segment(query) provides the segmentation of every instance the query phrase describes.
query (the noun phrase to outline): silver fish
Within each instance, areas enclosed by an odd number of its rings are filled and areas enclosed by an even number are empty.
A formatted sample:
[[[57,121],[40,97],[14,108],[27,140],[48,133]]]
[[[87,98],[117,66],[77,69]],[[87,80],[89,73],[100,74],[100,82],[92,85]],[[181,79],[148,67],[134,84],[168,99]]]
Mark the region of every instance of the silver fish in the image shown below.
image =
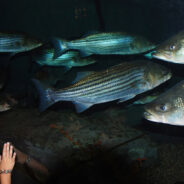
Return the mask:
[[[144,117],[148,120],[155,122],[163,123],[166,124],[175,125],[184,126],[184,81],[181,81],[173,87],[159,96],[158,98],[145,106],[145,108]]]
[[[58,39],[53,39],[53,43],[55,48],[55,53],[54,58],[56,58],[61,55],[61,54],[67,50],[73,49],[75,50],[79,50],[82,56],[88,56],[94,54],[107,55],[111,54],[112,55],[122,55],[137,54],[145,52],[155,48],[155,44],[152,43],[145,38],[141,36],[130,35],[130,34],[118,32],[111,32],[107,33],[100,33],[94,34],[84,37],[80,39],[69,41]]]
[[[56,66],[64,66],[66,69],[67,70],[71,69],[73,67],[84,66],[95,63],[96,62],[94,59],[88,58],[80,58],[80,53],[77,51],[68,51],[55,59],[53,59],[54,55],[54,49],[52,48],[42,48],[44,49],[40,49],[38,53],[33,54],[33,60],[37,62],[37,63],[41,65]]]
[[[0,94],[0,112],[4,112],[9,110],[13,108],[13,106],[17,105],[18,103],[15,99],[8,94]]]
[[[4,33],[0,32],[0,52],[9,53],[18,53],[22,52],[29,51],[42,45],[42,43],[38,40],[30,37],[24,34],[8,33]]]
[[[163,60],[169,62],[175,63],[184,64],[184,31],[182,31],[164,42],[158,46],[152,54],[151,54],[153,58],[155,58]]]
[[[98,104],[115,100],[119,100],[118,103],[123,102],[132,98],[139,94],[152,89],[157,86],[171,78],[171,72],[166,68],[161,65],[144,60],[142,61],[124,62],[120,64],[113,66],[110,68],[103,71],[97,72],[93,72],[85,76],[80,74],[78,78],[73,85],[63,89],[58,90],[49,88],[45,88],[38,80],[33,79],[33,81],[40,94],[40,110],[42,111],[58,101],[72,101],[75,105],[78,112],[82,112],[95,104]]]

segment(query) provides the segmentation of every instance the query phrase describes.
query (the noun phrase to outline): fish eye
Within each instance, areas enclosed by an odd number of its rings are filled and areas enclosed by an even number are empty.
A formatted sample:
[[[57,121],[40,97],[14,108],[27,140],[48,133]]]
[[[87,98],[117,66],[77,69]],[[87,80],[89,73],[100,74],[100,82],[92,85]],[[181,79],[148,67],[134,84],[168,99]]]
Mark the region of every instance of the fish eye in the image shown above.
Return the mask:
[[[166,111],[167,110],[167,106],[165,105],[161,105],[160,108],[161,111]]]
[[[175,49],[177,47],[175,45],[171,45],[170,48],[171,51]]]

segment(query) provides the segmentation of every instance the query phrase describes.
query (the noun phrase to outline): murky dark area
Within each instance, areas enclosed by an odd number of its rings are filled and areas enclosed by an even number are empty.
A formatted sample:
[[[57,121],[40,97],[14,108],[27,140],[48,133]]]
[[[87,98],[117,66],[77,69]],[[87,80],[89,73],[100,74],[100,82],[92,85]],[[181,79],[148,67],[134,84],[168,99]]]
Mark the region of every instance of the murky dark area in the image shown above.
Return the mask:
[[[116,101],[95,105],[82,113],[77,113],[74,106],[71,102],[58,102],[43,112],[38,111],[39,96],[30,79],[38,78],[45,84],[59,89],[69,85],[75,78],[78,71],[98,71],[122,62],[138,59],[144,59],[143,55],[117,56],[91,56],[101,61],[90,66],[72,68],[66,73],[64,67],[57,67],[41,66],[32,60],[31,52],[17,54],[10,59],[10,54],[0,54],[0,71],[6,73],[5,85],[0,94],[0,99],[8,95],[17,101],[10,111],[0,112],[0,145],[9,140],[14,146],[38,161],[48,168],[51,176],[49,183],[72,183],[76,182],[94,184],[118,184],[122,183],[133,184],[174,184],[178,182],[184,182],[184,127],[156,123],[143,119],[144,105],[134,105],[133,101],[158,91],[162,92],[184,79],[184,66],[155,59],[151,60],[171,69],[173,74],[172,79],[154,89],[124,103],[117,104]],[[119,31],[143,35],[153,42],[158,44],[175,34],[183,30],[184,0],[118,0],[114,1],[106,0],[36,0],[27,1],[19,0],[1,2],[0,9],[0,31],[22,31],[41,39],[47,41],[53,36],[68,39],[78,38],[87,33],[95,30],[106,32]],[[12,176],[12,183],[25,183],[29,184],[44,183],[37,180],[20,164],[16,164]]]

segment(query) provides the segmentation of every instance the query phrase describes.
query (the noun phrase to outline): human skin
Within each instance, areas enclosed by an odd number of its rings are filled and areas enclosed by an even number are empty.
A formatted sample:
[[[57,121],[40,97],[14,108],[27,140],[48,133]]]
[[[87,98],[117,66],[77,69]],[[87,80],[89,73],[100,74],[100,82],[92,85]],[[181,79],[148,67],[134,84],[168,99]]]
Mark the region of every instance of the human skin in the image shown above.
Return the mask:
[[[16,153],[13,153],[13,146],[8,142],[6,143],[5,143],[3,147],[2,156],[0,156],[0,170],[13,170],[14,164],[15,166],[15,161]],[[11,184],[11,173],[7,173],[9,174],[2,173],[0,176],[1,182],[1,184]]]

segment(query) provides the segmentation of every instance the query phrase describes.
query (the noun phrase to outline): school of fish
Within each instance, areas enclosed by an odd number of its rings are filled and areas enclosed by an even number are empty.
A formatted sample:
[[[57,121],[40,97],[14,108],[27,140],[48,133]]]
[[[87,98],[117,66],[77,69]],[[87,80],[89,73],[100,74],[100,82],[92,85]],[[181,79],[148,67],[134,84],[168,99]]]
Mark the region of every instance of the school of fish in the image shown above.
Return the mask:
[[[32,60],[41,66],[58,67],[65,67],[66,71],[70,70],[73,67],[81,67],[101,62],[92,55],[110,55],[115,58],[118,55],[143,55],[150,59],[128,61],[123,61],[119,64],[107,68],[99,71],[90,71],[78,72],[75,80],[69,86],[58,89],[46,85],[33,77],[32,81],[36,88],[40,97],[40,103],[39,107],[40,111],[44,111],[49,107],[60,101],[69,101],[74,104],[78,113],[85,111],[94,105],[114,101],[118,103],[127,101],[141,94],[151,90],[172,78],[172,70],[162,64],[159,64],[154,61],[149,61],[152,59],[158,59],[162,61],[170,62],[178,64],[184,64],[184,32],[183,30],[162,43],[156,44],[141,35],[134,35],[123,32],[95,32],[74,40],[67,40],[63,38],[54,37],[49,41],[45,42],[23,33],[12,33],[0,32],[0,53],[9,53],[11,56],[19,53],[31,54]],[[132,104],[144,104],[145,111],[143,117],[150,121],[182,126],[184,121],[184,82],[182,81],[162,94],[157,94],[150,96],[146,96],[142,99],[136,101]],[[12,108],[6,102],[0,103],[0,111],[6,111]],[[0,88],[2,91],[4,84],[4,75],[0,75]],[[1,97],[0,101],[5,98]]]

